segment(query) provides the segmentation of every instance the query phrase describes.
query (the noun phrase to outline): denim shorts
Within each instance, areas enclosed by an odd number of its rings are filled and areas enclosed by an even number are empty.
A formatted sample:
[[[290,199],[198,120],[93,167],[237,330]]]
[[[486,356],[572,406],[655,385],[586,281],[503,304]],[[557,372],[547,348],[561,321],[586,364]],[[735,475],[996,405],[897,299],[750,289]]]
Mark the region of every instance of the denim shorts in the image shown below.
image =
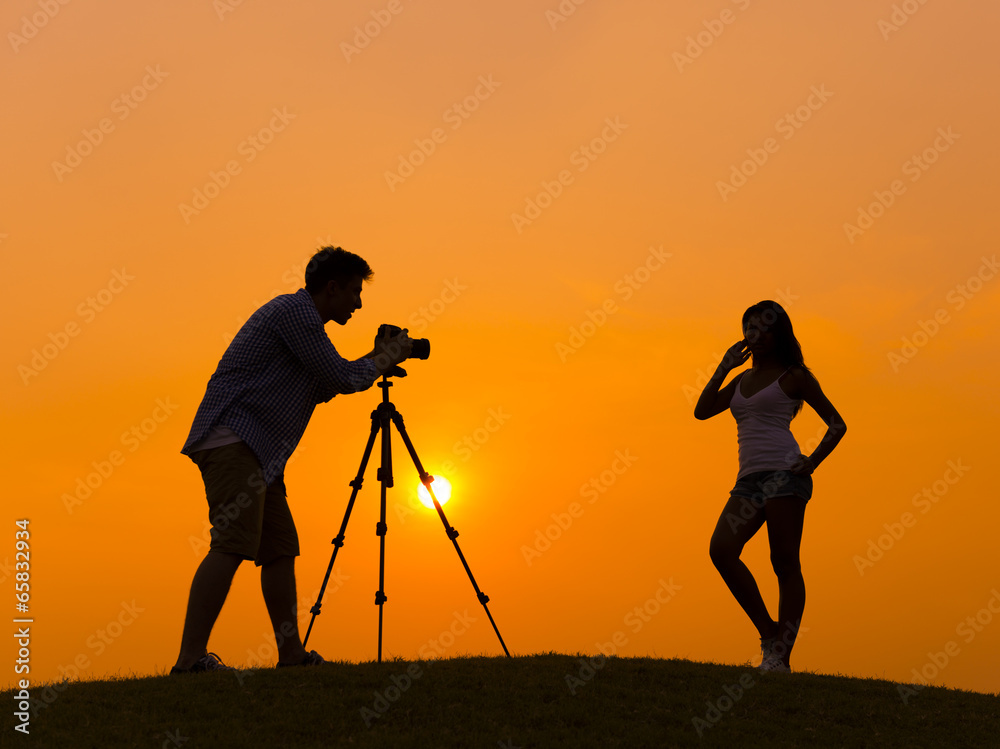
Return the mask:
[[[729,496],[734,497],[746,497],[761,507],[769,498],[792,495],[807,501],[811,498],[813,485],[811,475],[801,475],[793,474],[787,471],[762,471],[748,474],[738,479]]]

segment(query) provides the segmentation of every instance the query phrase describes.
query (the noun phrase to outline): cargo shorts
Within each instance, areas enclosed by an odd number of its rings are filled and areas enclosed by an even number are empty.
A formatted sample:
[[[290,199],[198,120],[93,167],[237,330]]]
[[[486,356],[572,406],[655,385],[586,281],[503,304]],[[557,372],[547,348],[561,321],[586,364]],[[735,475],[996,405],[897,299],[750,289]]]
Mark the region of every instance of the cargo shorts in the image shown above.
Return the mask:
[[[205,485],[211,525],[210,550],[234,554],[262,566],[283,556],[298,556],[300,552],[297,533],[287,501],[283,475],[278,476],[270,485],[265,483],[259,461],[251,449],[243,441],[192,453],[190,457],[200,469]]]

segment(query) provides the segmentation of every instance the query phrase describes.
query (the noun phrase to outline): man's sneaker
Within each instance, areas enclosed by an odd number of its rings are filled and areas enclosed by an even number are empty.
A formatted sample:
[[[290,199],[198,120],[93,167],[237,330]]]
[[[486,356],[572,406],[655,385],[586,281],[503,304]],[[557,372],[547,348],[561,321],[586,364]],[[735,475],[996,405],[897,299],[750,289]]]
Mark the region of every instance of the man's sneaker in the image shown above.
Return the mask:
[[[217,655],[213,653],[207,653],[200,658],[188,669],[181,669],[175,666],[171,669],[170,674],[191,673],[196,673],[208,671],[235,671],[235,668],[225,665]]]
[[[328,662],[314,650],[313,650],[308,653],[303,660],[297,663],[286,663],[278,662],[276,667],[311,666],[320,665]]]

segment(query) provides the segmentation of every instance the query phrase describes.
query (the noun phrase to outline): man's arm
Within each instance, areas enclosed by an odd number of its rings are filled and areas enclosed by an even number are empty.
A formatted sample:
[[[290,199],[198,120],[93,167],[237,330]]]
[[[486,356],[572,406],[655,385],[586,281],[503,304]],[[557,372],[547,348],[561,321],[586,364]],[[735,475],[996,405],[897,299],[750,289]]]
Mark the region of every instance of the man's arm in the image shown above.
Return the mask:
[[[276,333],[308,372],[317,377],[326,392],[333,394],[339,393],[346,394],[368,389],[381,374],[377,363],[366,357],[353,361],[343,358],[335,349],[319,319],[301,310],[289,310],[285,314],[277,315],[270,320]]]

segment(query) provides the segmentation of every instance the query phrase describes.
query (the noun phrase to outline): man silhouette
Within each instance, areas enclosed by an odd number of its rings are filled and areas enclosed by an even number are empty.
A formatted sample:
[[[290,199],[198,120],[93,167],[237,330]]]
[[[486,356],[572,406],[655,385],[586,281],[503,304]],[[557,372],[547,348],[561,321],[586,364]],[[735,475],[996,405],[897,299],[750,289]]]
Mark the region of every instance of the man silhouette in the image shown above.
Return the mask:
[[[210,550],[198,568],[192,582],[179,655],[171,674],[231,669],[207,649],[210,633],[226,599],[234,575],[243,560],[252,560],[261,570],[261,590],[275,635],[279,666],[322,664],[325,660],[315,651],[305,652],[298,633],[294,560],[299,553],[298,538],[287,502],[283,478],[284,466],[300,440],[316,405],[330,400],[337,394],[366,390],[410,354],[412,344],[405,330],[393,338],[386,333],[366,356],[351,362],[341,357],[325,333],[324,324],[331,320],[343,326],[361,305],[362,284],[374,275],[369,265],[361,257],[340,248],[324,247],[313,256],[305,270],[305,289],[276,297],[259,308],[237,333],[210,379],[182,453],[188,455],[202,471],[212,526]]]

